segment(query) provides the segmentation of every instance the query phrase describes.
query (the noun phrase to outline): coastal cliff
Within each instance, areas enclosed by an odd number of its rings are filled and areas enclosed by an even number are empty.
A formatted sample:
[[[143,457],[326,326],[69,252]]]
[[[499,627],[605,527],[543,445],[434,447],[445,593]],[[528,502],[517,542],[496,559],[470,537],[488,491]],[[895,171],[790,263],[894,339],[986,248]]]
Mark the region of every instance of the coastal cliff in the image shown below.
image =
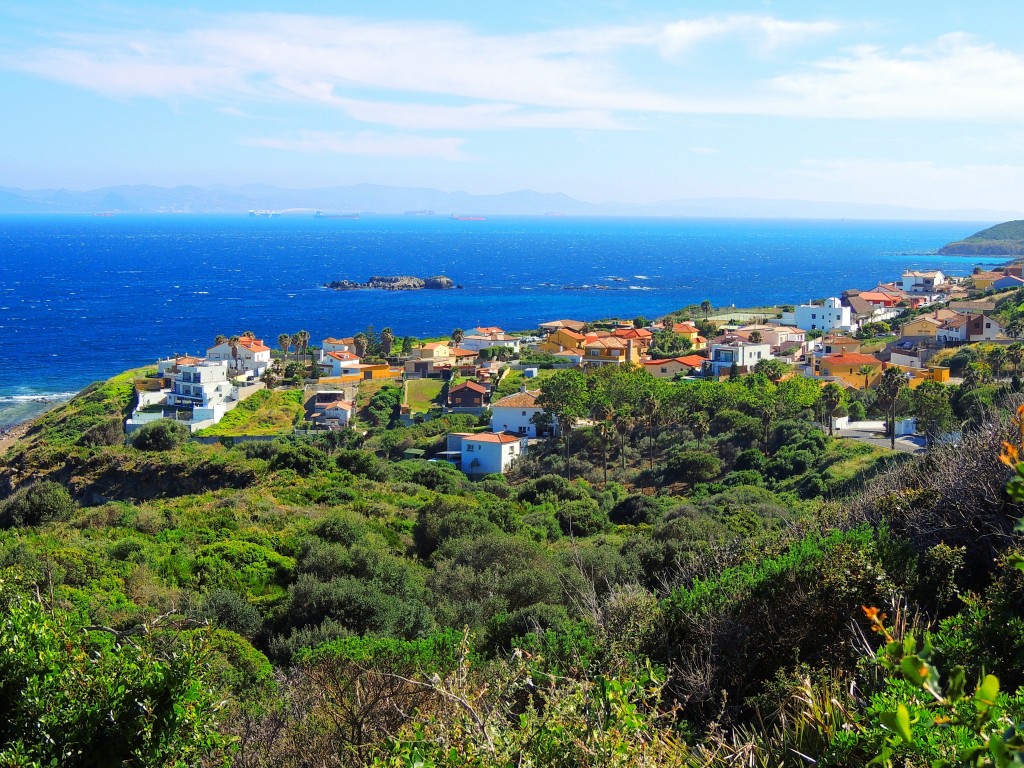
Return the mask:
[[[378,289],[383,290],[409,290],[432,289],[440,290],[454,288],[455,284],[450,278],[442,275],[423,278],[411,276],[372,276],[364,283],[345,280],[332,281],[324,286],[336,290]]]
[[[1020,255],[1024,254],[1024,221],[1016,220],[1002,223],[978,232],[963,240],[950,243],[940,249],[938,253],[942,255]]]

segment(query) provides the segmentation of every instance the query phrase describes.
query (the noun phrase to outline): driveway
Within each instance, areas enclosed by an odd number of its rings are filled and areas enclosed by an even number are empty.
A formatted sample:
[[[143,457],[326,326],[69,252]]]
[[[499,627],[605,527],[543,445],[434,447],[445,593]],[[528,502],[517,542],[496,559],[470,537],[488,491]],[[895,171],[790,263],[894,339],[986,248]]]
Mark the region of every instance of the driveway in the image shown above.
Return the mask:
[[[885,435],[885,426],[883,421],[862,421],[860,422],[852,422],[845,428],[841,430],[836,430],[836,436],[855,440],[886,448],[891,448],[890,438]],[[926,449],[926,441],[924,437],[919,435],[906,435],[895,438],[895,451],[907,453],[924,453]]]

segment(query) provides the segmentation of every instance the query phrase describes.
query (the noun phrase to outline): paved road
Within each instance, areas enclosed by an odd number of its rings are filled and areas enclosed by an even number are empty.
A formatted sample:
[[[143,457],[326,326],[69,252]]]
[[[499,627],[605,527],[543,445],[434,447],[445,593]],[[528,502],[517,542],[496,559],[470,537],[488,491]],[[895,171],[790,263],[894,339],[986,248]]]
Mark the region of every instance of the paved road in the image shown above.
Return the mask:
[[[887,448],[891,448],[890,438],[885,435],[882,429],[859,429],[845,429],[836,431],[836,436],[855,440]],[[926,442],[924,436],[914,435],[897,437],[895,443],[895,450],[907,453],[924,453],[926,449]]]

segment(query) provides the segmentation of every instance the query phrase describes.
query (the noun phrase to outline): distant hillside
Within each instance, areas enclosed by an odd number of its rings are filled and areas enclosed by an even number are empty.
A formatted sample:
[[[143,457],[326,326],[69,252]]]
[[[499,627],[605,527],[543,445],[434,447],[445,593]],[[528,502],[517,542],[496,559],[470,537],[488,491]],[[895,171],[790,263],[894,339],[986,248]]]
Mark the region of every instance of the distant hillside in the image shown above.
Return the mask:
[[[0,188],[0,214],[179,213],[237,215],[252,210],[269,210],[297,216],[310,216],[318,209],[327,214],[354,213],[389,215],[432,211],[439,216],[455,214],[478,215],[652,216],[704,218],[776,218],[815,219],[930,220],[986,222],[1004,220],[1024,215],[1022,211],[974,209],[926,209],[878,204],[787,199],[733,198],[687,198],[646,203],[588,202],[562,194],[522,190],[497,194],[475,194],[464,191],[445,191],[423,187],[399,187],[367,184],[307,189],[290,189],[262,184],[161,187],[149,185],[126,185],[90,190]]]
[[[1024,254],[1024,220],[1016,220],[1002,223],[978,232],[964,240],[951,243],[940,249],[939,253],[945,255],[1019,255]]]

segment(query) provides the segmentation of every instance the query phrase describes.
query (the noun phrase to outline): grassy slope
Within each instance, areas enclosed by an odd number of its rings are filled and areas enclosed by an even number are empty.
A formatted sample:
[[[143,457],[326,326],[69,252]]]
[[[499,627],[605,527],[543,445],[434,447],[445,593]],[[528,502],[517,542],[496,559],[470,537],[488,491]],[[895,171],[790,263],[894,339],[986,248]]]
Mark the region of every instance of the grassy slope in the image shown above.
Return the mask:
[[[301,420],[304,414],[303,394],[301,390],[280,391],[274,390],[261,390],[240,403],[217,424],[197,432],[198,436],[280,435],[289,434],[293,429],[296,421]]]

